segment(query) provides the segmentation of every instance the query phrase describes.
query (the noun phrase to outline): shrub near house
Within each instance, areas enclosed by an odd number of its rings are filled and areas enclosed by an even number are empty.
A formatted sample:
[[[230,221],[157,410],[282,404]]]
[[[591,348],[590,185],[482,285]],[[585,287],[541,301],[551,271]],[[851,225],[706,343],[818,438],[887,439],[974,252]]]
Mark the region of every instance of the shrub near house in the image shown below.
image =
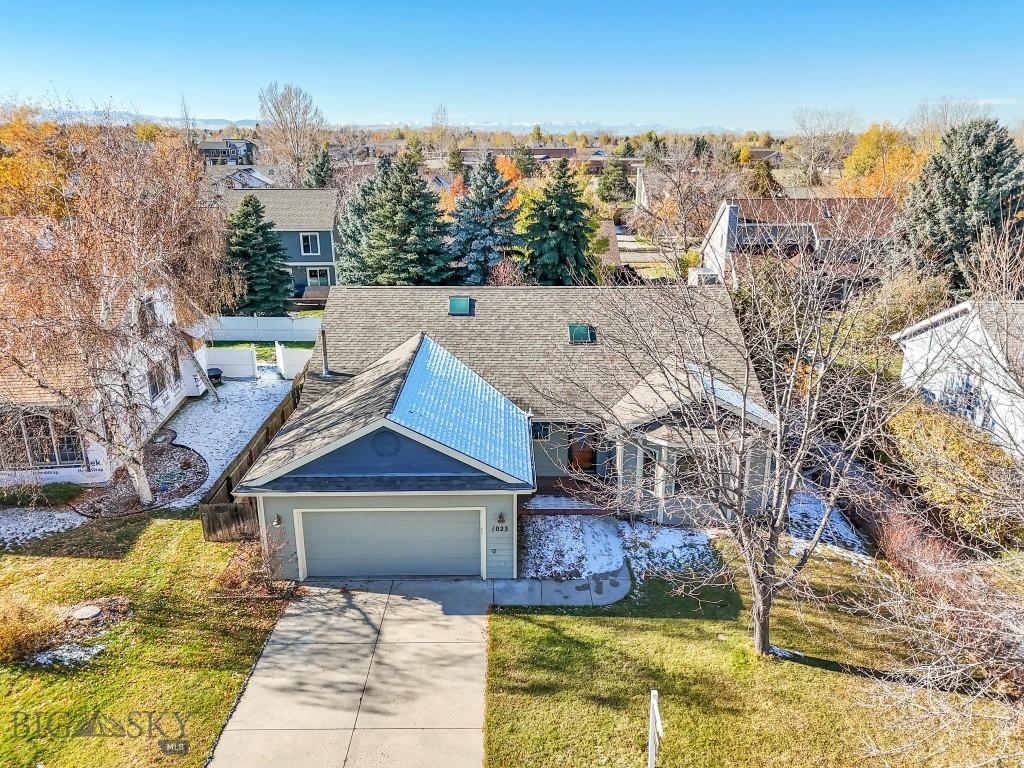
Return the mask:
[[[918,403],[903,410],[889,421],[889,434],[898,455],[913,474],[925,497],[940,513],[942,524],[954,532],[1001,543],[1020,538],[1024,532],[1010,515],[1001,515],[999,507],[1006,497],[1006,489],[1020,484],[1011,478],[1017,474],[1014,460],[985,433],[966,422],[937,408]]]

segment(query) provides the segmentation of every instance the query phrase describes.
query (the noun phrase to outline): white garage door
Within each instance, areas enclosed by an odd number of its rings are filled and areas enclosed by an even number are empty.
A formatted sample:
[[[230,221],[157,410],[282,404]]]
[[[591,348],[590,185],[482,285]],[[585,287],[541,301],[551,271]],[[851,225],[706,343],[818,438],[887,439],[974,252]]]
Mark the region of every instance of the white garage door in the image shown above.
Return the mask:
[[[481,576],[480,510],[435,509],[422,511],[367,510],[327,510],[305,511],[301,513],[307,578],[400,576]]]

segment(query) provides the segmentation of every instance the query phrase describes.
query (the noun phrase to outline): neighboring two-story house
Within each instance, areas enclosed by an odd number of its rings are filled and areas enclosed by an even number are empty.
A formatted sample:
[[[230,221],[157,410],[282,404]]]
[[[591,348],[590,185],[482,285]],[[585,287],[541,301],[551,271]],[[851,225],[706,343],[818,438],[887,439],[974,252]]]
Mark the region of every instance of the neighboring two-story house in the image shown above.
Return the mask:
[[[892,246],[895,206],[892,198],[841,198],[819,199],[759,198],[728,198],[721,203],[700,246],[701,265],[714,271],[725,284],[737,287],[740,274],[751,259],[765,256],[786,261],[795,266],[803,260],[827,253],[837,268],[847,267],[848,277],[844,284],[844,291],[854,290],[877,275],[877,266]]]
[[[714,401],[730,420],[742,409],[750,423],[769,430],[775,427],[750,368],[728,296],[720,285],[683,287],[691,320],[678,344],[657,351],[630,349],[615,307],[662,328],[664,294],[649,287],[332,287],[318,341],[307,369],[300,406],[234,490],[236,496],[254,498],[267,555],[288,578],[432,575],[515,578],[519,513],[528,513],[531,493],[551,494],[586,479],[614,496],[642,500],[652,514],[664,520],[670,502],[700,503],[675,486],[694,462],[673,414]],[[745,487],[754,488],[766,465],[765,454],[751,453],[744,460]],[[684,346],[710,354],[714,373],[676,357]],[[706,421],[691,421],[687,430],[706,430]]]
[[[57,396],[54,390],[67,393],[77,403],[89,403],[90,391],[80,389],[90,380],[85,371],[86,362],[84,358],[52,360],[28,375],[19,369],[0,365],[0,486],[60,482],[72,482],[83,485],[104,485],[110,481],[119,465],[102,446],[85,437],[75,427],[77,416],[67,410],[68,400]],[[147,438],[170,417],[186,397],[201,395],[206,387],[201,372],[206,369],[205,346],[197,339],[190,354],[184,350],[168,355],[145,351],[129,372],[133,390],[132,397],[144,422]],[[156,292],[139,307],[140,321],[169,324],[174,320],[173,307]]]
[[[903,350],[901,380],[906,386],[919,390],[929,400],[940,404],[988,433],[1005,448],[1019,457],[1024,457],[1024,302],[984,302],[966,301],[919,322],[891,337]]]
[[[254,194],[264,206],[266,219],[272,222],[286,251],[288,264],[291,271],[296,296],[321,294],[320,298],[326,298],[327,287],[336,284],[334,256],[334,233],[337,217],[337,191],[331,189],[286,188],[264,188],[247,190],[229,189],[224,192],[223,199],[229,213],[236,210],[246,194]]]
[[[198,147],[208,163],[219,165],[248,165],[255,162],[257,149],[255,143],[247,139],[231,138],[223,139],[209,139],[200,141]]]

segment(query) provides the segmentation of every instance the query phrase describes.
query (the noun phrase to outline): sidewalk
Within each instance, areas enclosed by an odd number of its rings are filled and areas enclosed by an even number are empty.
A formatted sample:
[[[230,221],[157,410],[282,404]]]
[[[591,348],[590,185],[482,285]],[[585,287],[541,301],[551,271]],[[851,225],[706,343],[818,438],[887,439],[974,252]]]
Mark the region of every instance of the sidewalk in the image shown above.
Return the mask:
[[[623,599],[629,592],[632,585],[628,567],[624,564],[618,571],[601,574],[596,574],[590,577],[558,581],[550,579],[493,579],[493,604],[500,606],[606,606]]]

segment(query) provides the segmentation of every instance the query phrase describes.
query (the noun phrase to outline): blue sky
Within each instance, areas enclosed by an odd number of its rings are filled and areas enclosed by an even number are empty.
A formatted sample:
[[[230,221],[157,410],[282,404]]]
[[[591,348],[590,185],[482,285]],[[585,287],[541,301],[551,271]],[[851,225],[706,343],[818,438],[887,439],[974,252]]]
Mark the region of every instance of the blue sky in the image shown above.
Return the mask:
[[[1024,119],[1024,62],[1018,38],[1024,22],[1024,2],[1010,0],[907,2],[846,1],[760,2],[566,2],[456,3],[425,0],[418,2],[155,2],[51,2],[44,5],[6,0],[0,6],[4,40],[0,48],[0,96],[24,99],[73,98],[79,105],[108,104],[145,114],[177,115],[183,96],[195,117],[240,119],[258,117],[256,90],[268,81],[294,82],[312,93],[329,120],[336,123],[427,122],[438,103],[446,105],[452,123],[600,122],[606,124],[656,123],[678,128],[712,125],[741,129],[789,129],[795,107],[853,108],[863,121],[902,119],[920,102],[945,96],[981,100],[1009,124]]]

